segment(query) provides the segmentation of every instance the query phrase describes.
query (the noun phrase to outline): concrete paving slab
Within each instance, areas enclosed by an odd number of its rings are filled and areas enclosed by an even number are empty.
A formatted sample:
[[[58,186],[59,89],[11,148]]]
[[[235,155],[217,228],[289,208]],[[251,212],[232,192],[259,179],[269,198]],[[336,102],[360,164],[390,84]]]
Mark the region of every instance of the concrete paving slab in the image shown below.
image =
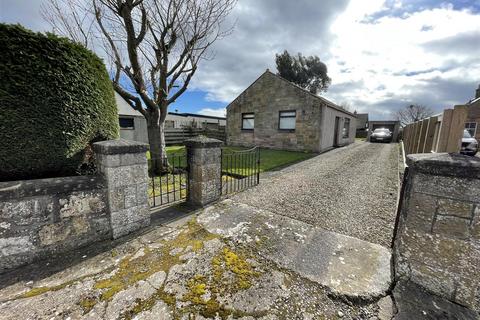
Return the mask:
[[[332,296],[327,288],[286,269],[259,255],[254,246],[247,246],[240,236],[237,241],[210,233],[193,218],[188,223],[175,227],[152,227],[135,237],[113,245],[109,250],[94,254],[94,250],[80,263],[65,266],[63,270],[45,270],[55,266],[42,264],[25,270],[37,274],[31,281],[2,278],[12,285],[0,287],[0,319],[16,320],[21,313],[23,319],[223,319],[337,319],[341,314],[342,319],[374,319],[380,311],[376,302],[366,303],[354,303]],[[293,235],[291,240],[300,239],[298,235]],[[12,277],[17,278],[20,274],[18,270]],[[285,229],[285,237],[292,235]]]
[[[229,200],[225,200],[215,205],[204,209],[197,219],[202,226],[210,232],[230,239],[236,242],[254,247],[261,256],[272,261],[281,267],[291,270],[308,279],[327,287],[333,294],[351,299],[372,300],[385,296],[391,284],[391,252],[385,247],[347,236],[327,231],[300,221],[285,217],[276,215],[271,212]]]

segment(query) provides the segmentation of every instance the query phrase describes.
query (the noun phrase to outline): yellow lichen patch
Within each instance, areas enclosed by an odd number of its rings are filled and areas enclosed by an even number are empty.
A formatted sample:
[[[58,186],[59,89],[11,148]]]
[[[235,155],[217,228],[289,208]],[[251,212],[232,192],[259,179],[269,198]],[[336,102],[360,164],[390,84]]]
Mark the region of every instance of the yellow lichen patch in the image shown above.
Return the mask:
[[[29,291],[23,294],[22,297],[25,298],[36,296],[52,290],[50,287],[39,287],[37,288],[33,288]]]
[[[79,303],[79,304],[82,308],[85,315],[86,314],[97,304],[97,300],[94,298],[87,297],[89,298],[87,298],[82,299]]]
[[[120,319],[124,319],[129,320],[135,317],[139,313],[144,311],[151,310],[158,301],[162,301],[168,305],[175,311],[176,301],[175,296],[170,294],[165,293],[163,288],[161,288],[153,295],[147,299],[143,300],[137,299],[133,308],[120,316]]]
[[[252,284],[253,277],[258,277],[259,273],[250,265],[242,255],[226,247],[217,255],[211,259],[211,265],[214,273],[207,275],[196,275],[187,281],[187,293],[183,295],[182,301],[191,303],[188,305],[189,312],[197,312],[204,317],[211,318],[219,317],[225,319],[232,315],[236,316],[241,314],[234,310],[227,309],[219,303],[217,298],[226,294],[231,294],[239,290],[243,290],[249,288]]]
[[[183,296],[183,300],[192,302],[194,304],[206,304],[206,302],[203,298],[202,296],[207,292],[207,285],[205,282],[205,277],[200,275],[196,275],[196,276],[188,281],[187,285],[189,292]]]
[[[203,228],[193,219],[187,225],[174,239],[161,241],[161,247],[157,249],[144,248],[144,254],[136,258],[127,257],[121,260],[117,272],[110,278],[99,281],[95,284],[95,288],[104,290],[101,296],[101,300],[109,300],[118,292],[140,281],[146,279],[153,274],[160,271],[168,272],[174,265],[183,263],[180,257],[185,248],[189,247],[196,252],[202,249],[205,241],[208,241],[218,237]],[[171,252],[178,252],[172,255]]]
[[[74,281],[69,281],[59,285],[50,287],[39,287],[33,288],[27,292],[21,295],[20,298],[27,298],[37,296],[47,292],[56,291],[62,289],[75,282],[77,280],[72,280]]]
[[[258,277],[259,273],[253,270],[252,266],[242,257],[229,249],[228,247],[223,249],[223,258],[225,262],[226,268],[235,274],[237,278],[237,285],[238,289],[248,289],[251,285],[251,281],[253,277]]]
[[[259,272],[255,271],[242,254],[235,252],[229,248],[225,248],[211,259],[212,274],[197,274],[185,282],[187,292],[179,299],[184,302],[180,308],[176,298],[173,294],[166,293],[162,287],[155,294],[147,299],[137,301],[132,309],[123,314],[122,318],[129,319],[134,318],[136,314],[151,309],[157,301],[162,301],[169,306],[175,320],[183,315],[198,313],[204,317],[211,318],[219,317],[224,320],[231,316],[238,317],[247,315],[240,312],[226,308],[219,303],[218,297],[249,288],[253,282],[253,278],[259,276]],[[173,250],[180,248],[184,249],[188,247],[194,251],[201,250],[205,241],[217,238],[192,221],[191,221],[185,229],[172,240],[164,241],[160,250],[161,254],[166,256],[177,264],[182,263],[179,258],[185,250]],[[137,259],[121,263],[121,268],[130,268],[130,263],[136,263]],[[139,259],[145,259],[150,255],[156,255],[156,248]]]

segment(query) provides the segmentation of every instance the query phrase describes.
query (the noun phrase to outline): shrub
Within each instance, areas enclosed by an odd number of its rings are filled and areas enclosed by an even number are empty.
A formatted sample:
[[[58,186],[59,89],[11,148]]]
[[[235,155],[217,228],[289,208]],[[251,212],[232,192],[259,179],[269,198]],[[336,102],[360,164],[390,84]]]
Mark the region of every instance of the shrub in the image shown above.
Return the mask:
[[[104,64],[100,58],[86,48],[67,39],[48,34],[35,33],[17,25],[0,24],[0,44],[3,49],[0,55],[0,180],[14,180],[69,175],[75,174],[80,165],[84,163],[90,144],[96,141],[117,138],[119,133],[117,109],[112,85]]]

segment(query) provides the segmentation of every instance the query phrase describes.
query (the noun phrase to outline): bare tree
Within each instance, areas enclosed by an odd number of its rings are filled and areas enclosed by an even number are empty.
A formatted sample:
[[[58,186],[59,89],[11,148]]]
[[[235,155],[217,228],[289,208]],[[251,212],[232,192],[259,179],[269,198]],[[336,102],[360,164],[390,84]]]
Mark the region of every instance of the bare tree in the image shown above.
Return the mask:
[[[91,14],[88,9],[88,4],[86,1],[70,0],[50,0],[47,4],[41,6],[41,13],[44,19],[51,24],[54,33],[63,35],[68,37],[74,41],[92,49],[90,41],[95,31],[95,16]]]
[[[402,126],[427,118],[433,115],[433,110],[427,106],[416,104],[412,105],[406,106],[397,112],[397,119],[401,122]]]
[[[112,69],[112,80],[115,91],[126,100],[131,107],[141,113],[146,119],[151,156],[154,161],[155,171],[164,171],[166,157],[164,131],[164,123],[169,105],[185,92],[202,59],[212,59],[211,44],[231,33],[233,26],[224,28],[225,21],[236,3],[236,0],[60,0],[49,0],[48,4],[42,8],[43,15],[56,32],[60,33],[97,51],[99,46],[103,48]]]

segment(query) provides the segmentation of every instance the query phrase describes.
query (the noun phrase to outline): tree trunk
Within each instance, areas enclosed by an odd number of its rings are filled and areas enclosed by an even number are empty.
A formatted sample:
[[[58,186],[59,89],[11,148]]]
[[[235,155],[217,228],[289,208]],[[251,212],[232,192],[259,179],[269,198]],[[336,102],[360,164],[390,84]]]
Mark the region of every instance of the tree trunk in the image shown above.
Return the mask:
[[[150,148],[151,162],[151,170],[156,174],[162,174],[168,170],[168,163],[165,145],[164,127],[164,123],[159,124],[159,121],[147,121],[147,129]],[[153,118],[149,120],[154,120]]]

